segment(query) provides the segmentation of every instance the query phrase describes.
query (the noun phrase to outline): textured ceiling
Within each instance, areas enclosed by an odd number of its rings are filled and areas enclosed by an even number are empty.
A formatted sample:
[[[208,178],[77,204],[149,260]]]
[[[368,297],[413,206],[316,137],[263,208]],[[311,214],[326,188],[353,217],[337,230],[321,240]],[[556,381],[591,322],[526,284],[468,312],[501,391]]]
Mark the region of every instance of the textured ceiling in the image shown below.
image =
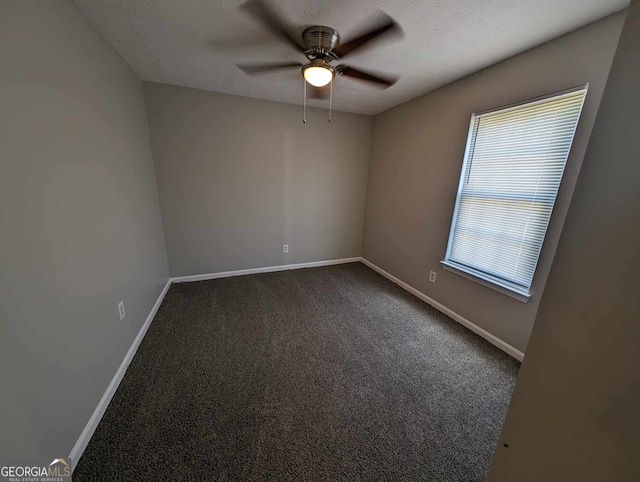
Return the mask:
[[[345,58],[344,63],[369,70],[401,75],[400,82],[383,91],[341,76],[334,84],[334,109],[371,115],[376,114],[447,83],[627,7],[630,0],[383,0],[376,2],[365,0],[272,0],[271,4],[289,21],[300,26],[318,24],[334,27],[345,41],[360,29],[380,8],[396,19],[404,31],[404,37],[391,42],[381,42],[372,48]],[[297,69],[258,77],[249,77],[235,67],[235,63],[255,61],[304,61],[303,56],[274,38],[254,21],[236,11],[243,0],[75,0],[76,5],[124,58],[142,80],[185,86],[229,94],[297,104],[302,104],[302,77]],[[328,101],[311,100],[310,105],[326,107]]]

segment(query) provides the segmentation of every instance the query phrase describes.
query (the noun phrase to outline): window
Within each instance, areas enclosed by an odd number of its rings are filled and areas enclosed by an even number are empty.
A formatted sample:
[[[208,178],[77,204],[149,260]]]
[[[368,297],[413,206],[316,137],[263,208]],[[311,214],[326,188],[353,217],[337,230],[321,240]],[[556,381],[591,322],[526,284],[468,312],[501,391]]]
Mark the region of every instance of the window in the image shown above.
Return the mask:
[[[527,300],[546,232],[587,91],[587,85],[526,103],[472,116],[471,123],[446,254],[443,267],[463,272],[510,294],[523,301]]]

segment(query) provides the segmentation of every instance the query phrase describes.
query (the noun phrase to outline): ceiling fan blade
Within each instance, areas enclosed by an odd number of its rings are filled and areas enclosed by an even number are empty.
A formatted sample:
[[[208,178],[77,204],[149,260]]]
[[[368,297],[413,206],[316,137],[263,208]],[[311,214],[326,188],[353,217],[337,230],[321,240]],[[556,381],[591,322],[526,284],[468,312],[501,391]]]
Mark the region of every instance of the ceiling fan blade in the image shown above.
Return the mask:
[[[238,68],[244,72],[249,75],[257,75],[269,73],[290,68],[301,68],[302,64],[289,62],[288,63],[250,64],[237,65]]]
[[[302,45],[301,38],[297,39],[290,31],[290,27],[286,23],[269,5],[262,0],[249,0],[239,6],[239,10],[245,12],[260,22],[268,30],[274,35],[288,43],[300,52],[304,52],[306,48]]]
[[[393,85],[397,82],[398,78],[396,77],[384,76],[384,77],[357,69],[343,65],[337,66],[337,71],[342,75],[360,80],[371,82],[383,88],[387,88]]]
[[[379,16],[367,30],[366,33],[362,33],[356,37],[348,41],[337,46],[333,51],[341,58],[361,48],[373,40],[383,35],[393,33],[401,35],[404,33],[395,20],[383,12]]]

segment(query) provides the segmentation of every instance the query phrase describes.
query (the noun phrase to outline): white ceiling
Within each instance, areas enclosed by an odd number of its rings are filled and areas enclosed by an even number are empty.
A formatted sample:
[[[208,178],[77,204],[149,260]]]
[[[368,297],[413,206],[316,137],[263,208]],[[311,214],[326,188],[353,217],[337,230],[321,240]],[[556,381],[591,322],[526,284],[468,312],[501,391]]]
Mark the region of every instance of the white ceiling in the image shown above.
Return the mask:
[[[399,83],[383,91],[341,76],[334,84],[334,110],[373,115],[518,53],[627,7],[630,0],[378,0],[272,0],[271,4],[288,20],[297,25],[321,24],[335,28],[346,41],[380,9],[395,18],[405,32],[404,38],[379,45],[344,59],[343,63],[369,70],[401,75]],[[258,77],[248,76],[235,67],[236,63],[256,61],[303,61],[304,57],[263,30],[256,22],[236,10],[243,0],[74,0],[81,11],[125,59],[142,80],[192,87],[222,93],[296,104],[302,104],[302,77],[296,69]],[[328,101],[311,100],[310,105],[326,106]],[[230,47],[235,40],[243,45]]]

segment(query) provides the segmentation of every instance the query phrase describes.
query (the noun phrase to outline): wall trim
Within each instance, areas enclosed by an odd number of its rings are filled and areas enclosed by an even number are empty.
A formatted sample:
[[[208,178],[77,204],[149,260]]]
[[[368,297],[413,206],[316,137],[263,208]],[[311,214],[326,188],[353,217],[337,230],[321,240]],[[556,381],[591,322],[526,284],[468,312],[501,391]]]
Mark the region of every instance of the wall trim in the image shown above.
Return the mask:
[[[171,281],[176,283],[208,280],[229,277],[271,272],[317,267],[357,262],[361,261],[361,257],[346,258],[320,261],[264,267],[229,271],[194,275],[175,277],[171,278]]]
[[[72,473],[75,469],[77,464],[96,429],[119,385],[136,353],[168,290],[172,283],[170,278],[166,283],[148,315],[145,321],[110,383],[85,427],[71,451],[69,456],[72,462]]]
[[[522,361],[524,357],[524,353],[487,331],[450,309],[413,287],[397,278],[365,258],[360,258],[361,262],[379,273],[412,294],[433,307],[482,337],[517,360]]]

